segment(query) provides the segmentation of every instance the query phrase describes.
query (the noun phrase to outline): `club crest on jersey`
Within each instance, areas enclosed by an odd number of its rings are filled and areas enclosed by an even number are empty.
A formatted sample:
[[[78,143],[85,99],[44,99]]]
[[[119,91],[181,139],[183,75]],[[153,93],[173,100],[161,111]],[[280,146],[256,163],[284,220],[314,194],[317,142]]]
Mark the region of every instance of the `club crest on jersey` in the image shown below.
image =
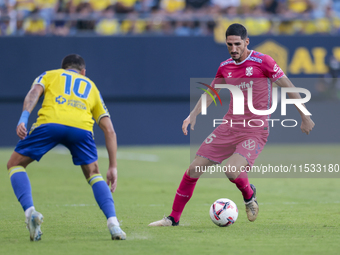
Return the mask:
[[[228,72],[228,74],[227,78],[233,77],[232,76],[232,72]]]
[[[247,67],[246,70],[246,76],[252,76],[253,74],[253,67]]]

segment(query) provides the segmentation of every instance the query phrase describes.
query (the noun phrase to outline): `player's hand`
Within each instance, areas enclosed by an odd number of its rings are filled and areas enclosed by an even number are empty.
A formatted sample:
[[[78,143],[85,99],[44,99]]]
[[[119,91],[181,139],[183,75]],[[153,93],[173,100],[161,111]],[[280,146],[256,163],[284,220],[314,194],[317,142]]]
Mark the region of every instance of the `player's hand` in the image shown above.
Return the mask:
[[[186,135],[188,134],[188,130],[187,130],[189,123],[191,126],[191,130],[194,130],[194,128],[196,121],[196,116],[190,116],[190,115],[183,121],[182,130],[185,136]]]
[[[21,123],[17,126],[16,131],[16,132],[20,139],[23,140],[27,135],[27,130],[25,126],[25,123]]]
[[[106,180],[108,186],[109,186],[112,193],[116,190],[117,184],[117,168],[115,167],[111,167],[113,168],[109,168],[107,174],[106,178],[107,182]]]
[[[314,126],[315,126],[315,124],[311,119],[309,116],[307,116],[302,119],[301,128],[302,132],[307,134],[308,136],[309,134]]]

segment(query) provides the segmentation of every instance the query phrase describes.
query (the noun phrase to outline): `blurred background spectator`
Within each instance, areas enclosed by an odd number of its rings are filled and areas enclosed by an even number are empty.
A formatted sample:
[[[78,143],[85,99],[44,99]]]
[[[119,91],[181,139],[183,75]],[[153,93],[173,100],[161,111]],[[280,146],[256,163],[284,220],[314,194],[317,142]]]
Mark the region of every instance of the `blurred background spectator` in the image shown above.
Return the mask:
[[[117,13],[127,13],[132,12],[134,11],[137,0],[116,0],[116,9]],[[93,0],[95,1],[97,0]]]
[[[192,8],[197,10],[202,9],[200,10],[205,10],[209,7],[210,3],[210,0],[186,0],[186,7],[188,8]]]
[[[241,3],[240,0],[232,0],[228,1],[220,0],[211,0],[211,4],[221,13],[228,13],[234,15],[238,14],[237,13],[237,10],[240,6]]]
[[[59,7],[59,1],[57,0],[34,0],[35,5],[35,9],[39,11],[39,15],[45,20],[47,26],[49,26],[51,22],[52,16],[53,18],[54,13],[56,13]]]
[[[219,31],[227,26],[232,22],[238,22],[247,26],[250,35],[273,34],[282,34],[286,35],[299,34],[323,34],[327,33],[340,34],[340,0],[0,0],[0,36],[13,35],[49,35],[62,36],[82,34],[93,34],[109,36],[130,35],[163,35],[186,36],[199,36],[212,35],[214,30]]]
[[[23,25],[23,31],[25,35],[38,35],[43,36],[41,35],[46,35],[47,30],[48,26],[46,25],[48,25],[46,21],[43,17],[39,15],[39,11],[40,10],[36,9],[31,13],[31,15],[24,20]]]
[[[115,17],[115,10],[113,5],[111,5],[106,7],[106,9],[102,11],[102,14],[100,19],[96,25],[95,30],[98,35],[104,35],[106,36],[118,34],[121,31],[119,30],[120,26],[118,21]]]

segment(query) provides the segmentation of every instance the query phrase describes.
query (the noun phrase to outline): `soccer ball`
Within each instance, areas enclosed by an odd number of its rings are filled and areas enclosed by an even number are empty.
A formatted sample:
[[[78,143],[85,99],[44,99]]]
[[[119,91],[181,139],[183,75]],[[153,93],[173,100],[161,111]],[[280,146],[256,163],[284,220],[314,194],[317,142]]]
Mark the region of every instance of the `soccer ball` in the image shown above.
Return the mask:
[[[213,222],[218,226],[222,227],[226,227],[231,225],[234,224],[237,219],[238,215],[238,210],[236,204],[231,200],[226,198],[222,198],[217,200],[211,205],[210,210],[210,217]]]

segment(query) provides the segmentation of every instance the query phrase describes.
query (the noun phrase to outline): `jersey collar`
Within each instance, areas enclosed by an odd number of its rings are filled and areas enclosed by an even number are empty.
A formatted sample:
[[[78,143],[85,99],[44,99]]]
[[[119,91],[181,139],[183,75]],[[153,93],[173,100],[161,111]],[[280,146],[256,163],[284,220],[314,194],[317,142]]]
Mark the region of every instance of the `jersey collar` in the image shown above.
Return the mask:
[[[78,71],[71,69],[67,69],[67,71],[69,71],[73,72],[78,73]]]
[[[239,63],[236,63],[234,60],[235,65],[240,65],[244,63],[245,61],[249,59],[253,52],[253,51],[252,49],[249,55],[248,55],[246,59]]]

